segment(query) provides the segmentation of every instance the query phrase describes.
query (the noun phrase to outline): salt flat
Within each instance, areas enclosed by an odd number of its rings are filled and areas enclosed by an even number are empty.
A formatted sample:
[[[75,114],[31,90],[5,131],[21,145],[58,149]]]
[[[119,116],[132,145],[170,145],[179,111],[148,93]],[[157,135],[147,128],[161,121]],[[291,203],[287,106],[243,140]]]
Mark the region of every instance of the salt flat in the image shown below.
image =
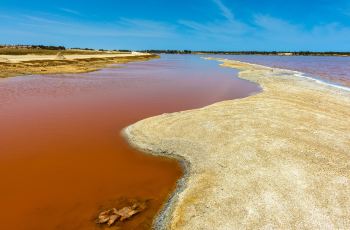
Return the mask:
[[[224,101],[202,108],[152,117],[138,122],[126,128],[124,134],[132,145],[151,154],[174,157],[184,162],[187,176],[154,224],[156,228],[167,229],[332,229],[350,229],[350,92],[297,76],[291,71],[271,68],[230,60],[218,59],[224,67],[240,69],[239,77],[258,83],[263,88],[263,92],[243,99]]]

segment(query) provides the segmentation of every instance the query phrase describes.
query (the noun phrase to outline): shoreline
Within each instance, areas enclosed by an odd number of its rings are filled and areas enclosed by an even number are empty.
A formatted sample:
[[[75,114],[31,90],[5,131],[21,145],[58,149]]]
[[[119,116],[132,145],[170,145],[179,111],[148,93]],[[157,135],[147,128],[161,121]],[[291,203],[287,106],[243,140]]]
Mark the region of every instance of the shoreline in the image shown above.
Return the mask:
[[[141,145],[132,140],[132,136],[129,132],[132,124],[125,128],[121,130],[121,134],[129,145],[142,153],[152,155],[158,157],[163,157],[173,159],[178,161],[183,171],[183,176],[176,182],[176,186],[173,192],[169,196],[167,200],[163,205],[159,212],[155,217],[153,221],[152,229],[160,230],[161,229],[166,229],[167,224],[170,222],[173,211],[176,204],[179,198],[179,194],[186,188],[188,179],[190,178],[191,172],[191,162],[181,155],[173,152],[167,152],[160,149],[150,149],[146,146]],[[253,96],[262,92],[260,87],[260,90],[249,95],[243,98],[248,97]],[[202,108],[193,108],[195,109],[184,110],[187,111],[196,110]],[[254,83],[256,83],[252,81],[247,79],[241,78],[242,79]],[[180,113],[184,111],[170,113],[173,114]],[[234,77],[240,78],[239,73]],[[238,100],[242,99],[242,98],[232,99],[233,100]],[[203,57],[201,58],[207,60],[207,57]],[[206,107],[211,105],[207,105]]]
[[[193,145],[201,141],[197,139],[193,130],[192,135],[183,131],[185,124],[190,126],[190,124],[185,122],[185,118],[196,116],[196,113],[204,113],[205,110],[214,110],[232,104],[250,104],[244,102],[256,98],[261,98],[271,90],[277,90],[272,87],[274,81],[285,86],[283,83],[293,83],[296,91],[298,86],[306,87],[307,90],[328,94],[338,99],[339,96],[345,104],[341,106],[345,107],[345,115],[349,115],[349,111],[346,110],[346,104],[350,104],[350,100],[347,98],[349,89],[340,88],[310,77],[304,76],[299,76],[300,80],[294,78],[300,72],[262,66],[255,64],[229,60],[213,58],[205,58],[210,60],[214,60],[222,62],[219,66],[234,68],[240,70],[238,77],[258,83],[262,87],[263,91],[255,95],[245,98],[219,102],[202,108],[170,114],[165,114],[145,119],[134,124],[128,127],[124,130],[124,134],[129,143],[133,146],[150,154],[176,158],[180,158],[182,161],[190,163],[185,164],[185,175],[182,179],[188,184],[181,184],[171,196],[170,202],[165,204],[163,210],[155,220],[154,225],[155,229],[168,229],[181,228],[185,229],[197,226],[205,226],[210,223],[210,218],[214,223],[213,216],[209,214],[205,214],[206,218],[201,218],[197,211],[192,211],[199,208],[202,209],[206,202],[217,202],[215,199],[210,199],[196,197],[192,190],[197,191],[201,187],[199,182],[204,183],[210,183],[210,176],[207,175],[205,170],[199,173],[194,171],[198,171],[196,164],[203,164],[202,160],[195,156],[198,152],[193,149]],[[278,227],[292,227],[288,221],[280,222],[262,220],[260,224],[270,222],[268,224],[272,225],[277,224]],[[231,226],[242,227],[237,221],[235,222],[229,219],[220,220],[231,222]],[[179,134],[189,136],[185,141],[177,140]],[[199,116],[198,120],[192,118],[192,123],[202,121],[207,119],[205,117]],[[348,185],[349,175],[339,180],[345,180],[347,186],[345,190],[350,190]],[[219,205],[218,210],[212,210],[213,213],[222,214]],[[345,137],[344,143],[349,143],[349,140],[344,133]],[[333,220],[323,224],[336,224]],[[343,218],[343,226],[349,226],[350,223],[345,223]],[[208,186],[213,190],[217,189],[217,186]],[[189,220],[193,218],[199,219],[197,221]],[[265,77],[268,76],[275,79],[272,80]],[[235,114],[236,118],[243,115]],[[171,132],[167,126],[172,126]],[[213,198],[215,198],[215,193],[214,195],[209,192]],[[311,223],[316,227],[318,223]],[[208,155],[207,160],[213,157]],[[301,161],[306,159],[301,156]],[[317,218],[320,222],[323,219]],[[213,227],[220,227],[214,224]],[[306,109],[306,113],[311,112]],[[202,191],[207,186],[202,187]],[[251,148],[249,145],[244,147]],[[273,76],[279,76],[279,79]],[[160,125],[156,123],[165,123]],[[212,111],[211,115],[216,111]],[[176,196],[176,200],[172,199]],[[277,217],[281,215],[277,213]],[[251,225],[243,225],[247,227]]]
[[[303,78],[314,81],[319,84],[330,86],[336,88],[347,91],[350,91],[350,87],[349,87],[335,83],[330,81],[326,81],[315,77],[309,76],[307,76],[307,74],[300,71],[295,70],[285,69],[277,67],[271,67],[258,64],[245,61],[244,62],[242,61],[227,59],[218,58],[212,57],[201,57],[206,60],[211,60],[220,59],[219,63],[220,62],[231,61],[235,61],[235,62],[244,64],[244,63],[248,64],[252,66],[274,70],[285,71],[290,71],[294,76],[298,77]]]
[[[153,149],[148,149],[147,146],[142,146],[135,144],[130,137],[129,129],[130,125],[122,130],[122,135],[129,145],[133,148],[141,152],[142,153],[147,154],[158,157],[163,157],[176,160],[178,161],[183,171],[183,175],[176,183],[174,191],[170,194],[168,199],[166,201],[162,206],[158,214],[154,218],[152,226],[152,229],[164,229],[167,224],[171,219],[171,214],[173,213],[175,205],[179,198],[179,194],[186,188],[188,179],[191,174],[191,162],[182,156],[178,154],[174,153],[168,153],[161,150],[158,151]]]
[[[135,61],[144,61],[160,57],[158,55],[145,53],[138,53],[136,54],[114,54],[68,55],[61,56],[57,55],[0,55],[0,69],[1,67],[0,79],[3,78],[28,75],[35,75],[58,74],[81,73],[92,72],[104,68],[109,65],[114,64],[123,64]]]

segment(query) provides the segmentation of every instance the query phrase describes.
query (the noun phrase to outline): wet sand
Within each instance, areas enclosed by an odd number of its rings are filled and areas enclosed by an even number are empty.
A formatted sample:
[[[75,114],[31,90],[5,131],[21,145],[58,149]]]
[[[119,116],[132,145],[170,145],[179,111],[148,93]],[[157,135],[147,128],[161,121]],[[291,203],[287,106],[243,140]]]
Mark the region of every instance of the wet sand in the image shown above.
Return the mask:
[[[293,71],[271,68],[232,60],[218,59],[223,66],[240,70],[239,77],[260,84],[264,92],[241,99],[223,101],[203,108],[161,115],[142,120],[125,129],[124,134],[135,147],[155,155],[174,157],[186,162],[186,172],[183,185],[178,187],[173,200],[168,205],[168,209],[158,218],[157,227],[161,229],[344,229],[350,229],[350,155],[350,96],[349,91],[296,75]]]
[[[0,79],[0,178],[2,185],[0,192],[0,229],[101,229],[94,222],[98,212],[104,209],[121,206],[129,199],[148,200],[148,206],[146,210],[120,226],[129,229],[149,229],[155,216],[175,187],[176,182],[182,175],[182,169],[177,161],[144,154],[130,148],[119,132],[128,125],[144,118],[164,113],[200,107],[223,100],[248,96],[259,89],[255,84],[235,78],[235,70],[219,68],[216,63],[211,63],[192,56],[167,55],[161,59],[127,64],[122,68],[112,68],[90,73],[16,77]]]

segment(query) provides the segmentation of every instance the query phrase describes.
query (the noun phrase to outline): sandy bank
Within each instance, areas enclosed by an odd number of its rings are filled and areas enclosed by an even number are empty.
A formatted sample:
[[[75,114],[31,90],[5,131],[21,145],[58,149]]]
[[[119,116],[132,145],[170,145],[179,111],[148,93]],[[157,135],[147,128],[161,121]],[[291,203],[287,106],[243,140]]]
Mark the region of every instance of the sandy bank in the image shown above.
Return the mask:
[[[242,99],[221,102],[203,108],[153,117],[140,121],[125,129],[125,134],[132,145],[145,151],[160,155],[168,155],[180,158],[187,162],[186,184],[179,189],[158,221],[158,227],[169,229],[283,229],[350,229],[350,93],[344,90],[318,83],[310,79],[295,76],[292,71],[276,69],[234,61],[220,59],[225,67],[240,69],[239,77],[261,84],[264,92]]]
[[[146,60],[159,57],[157,55],[142,53],[137,53],[133,54],[129,53],[121,54],[107,54],[89,54],[49,55],[37,55],[33,54],[23,55],[0,55],[0,78],[20,75],[41,74],[68,73],[77,73],[93,71],[104,67],[109,64],[126,63],[125,62]]]

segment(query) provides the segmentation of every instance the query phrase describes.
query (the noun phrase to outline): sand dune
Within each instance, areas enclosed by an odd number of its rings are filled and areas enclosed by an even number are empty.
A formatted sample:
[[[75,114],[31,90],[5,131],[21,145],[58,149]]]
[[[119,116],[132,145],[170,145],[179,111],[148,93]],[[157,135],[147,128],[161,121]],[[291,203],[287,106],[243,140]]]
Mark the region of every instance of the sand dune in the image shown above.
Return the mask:
[[[187,172],[184,184],[179,189],[157,220],[156,227],[170,229],[350,229],[350,92],[318,83],[312,80],[295,76],[293,72],[222,59],[223,66],[240,70],[239,77],[259,83],[264,90],[262,93],[242,99],[221,102],[203,108],[148,118],[126,128],[124,132],[130,143],[136,147],[152,154],[175,157],[185,162]]]

